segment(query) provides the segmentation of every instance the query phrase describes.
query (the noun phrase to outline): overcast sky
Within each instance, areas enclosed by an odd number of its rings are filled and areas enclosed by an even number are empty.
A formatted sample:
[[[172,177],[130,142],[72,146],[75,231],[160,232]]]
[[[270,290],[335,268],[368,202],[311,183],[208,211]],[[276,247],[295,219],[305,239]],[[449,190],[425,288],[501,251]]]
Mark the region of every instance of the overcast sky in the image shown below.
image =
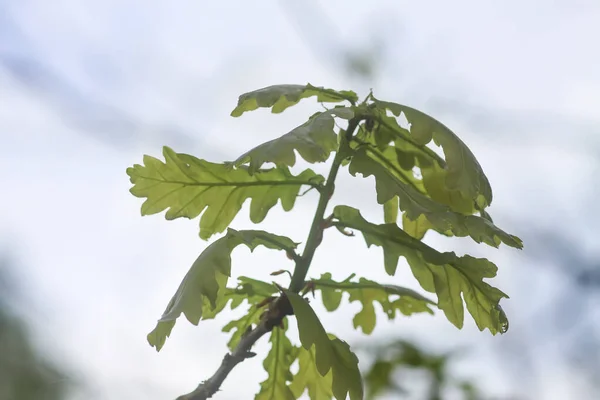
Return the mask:
[[[596,205],[600,159],[600,51],[596,50],[600,29],[600,3],[593,1],[418,2],[398,1],[308,1],[305,7],[285,1],[241,2],[97,0],[79,1],[0,0],[0,183],[0,237],[18,261],[19,284],[32,301],[20,307],[32,320],[42,347],[70,366],[74,378],[89,385],[76,399],[169,399],[188,391],[212,374],[224,355],[227,336],[219,332],[226,319],[201,323],[199,328],[180,320],[163,350],[157,354],[145,340],[193,260],[206,245],[197,237],[197,221],[165,221],[162,216],[140,217],[141,200],[130,195],[125,168],[142,160],[143,153],[160,157],[162,144],[213,161],[231,160],[253,146],[287,132],[320,107],[309,100],[275,117],[262,109],[235,120],[228,115],[242,92],[278,83],[309,83],[340,89],[354,89],[364,96],[372,87],[378,97],[408,104],[433,114],[456,131],[474,151],[495,189],[491,212],[499,226],[524,238],[531,227],[562,231],[579,240],[586,257],[599,256]],[[459,332],[442,316],[417,316],[377,325],[376,338],[397,333],[442,350],[461,344],[478,353],[460,366],[463,374],[483,381],[487,390],[498,394],[519,392],[510,371],[500,372],[491,350],[513,335],[536,334],[527,317],[565,284],[548,259],[539,261],[538,269],[528,267],[532,259],[514,249],[489,249],[463,239],[450,241],[428,236],[427,241],[436,247],[490,257],[501,269],[494,283],[512,297],[503,305],[511,320],[511,331],[502,338],[479,332],[470,321]],[[361,238],[349,239],[329,231],[314,261],[314,276],[330,269],[338,279],[351,273],[416,287],[406,268],[392,279],[384,274],[380,248],[365,249]],[[555,362],[558,349],[535,353],[543,380],[525,386],[540,399],[586,398],[584,393],[574,393],[575,372]],[[308,195],[300,199],[294,212],[272,211],[263,228],[304,241],[317,197]],[[219,400],[250,398],[265,375],[259,358],[242,363],[227,379]],[[288,261],[282,254],[257,249],[253,255],[241,248],[234,252],[233,273],[265,278]],[[342,68],[343,49],[361,53],[372,42],[381,43],[380,67],[371,81],[350,77]],[[367,194],[372,181],[343,179],[333,201],[361,207],[371,220],[381,219],[380,210]],[[325,328],[353,343],[370,339],[352,330],[351,319],[358,306],[354,303],[331,315],[318,308]],[[235,229],[252,227],[245,208],[232,225]],[[266,339],[256,346],[260,355],[267,351]]]

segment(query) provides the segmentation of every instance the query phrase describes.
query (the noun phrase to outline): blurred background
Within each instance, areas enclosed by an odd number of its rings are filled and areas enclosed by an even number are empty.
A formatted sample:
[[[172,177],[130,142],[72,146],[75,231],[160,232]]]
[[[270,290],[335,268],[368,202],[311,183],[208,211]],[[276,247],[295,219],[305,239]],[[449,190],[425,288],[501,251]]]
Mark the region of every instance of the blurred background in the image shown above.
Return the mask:
[[[197,220],[165,221],[162,216],[140,217],[141,200],[130,195],[125,169],[149,154],[160,158],[162,144],[216,162],[234,159],[249,148],[291,130],[322,106],[308,100],[278,116],[261,109],[236,120],[228,116],[239,94],[273,84],[297,83],[356,90],[362,97],[372,88],[377,97],[417,107],[443,121],[471,147],[492,183],[494,199],[490,212],[498,226],[524,239],[525,250],[487,248],[465,239],[448,239],[429,232],[424,241],[437,248],[488,257],[499,265],[499,276],[491,282],[512,297],[502,304],[510,319],[510,331],[501,337],[479,332],[470,319],[460,332],[439,313],[387,321],[381,316],[371,337],[353,330],[351,320],[360,305],[352,303],[331,314],[316,305],[325,327],[357,347],[370,389],[381,399],[449,400],[456,399],[599,399],[600,391],[600,214],[596,214],[600,165],[600,2],[587,0],[476,2],[362,1],[153,1],[0,0],[0,371],[0,400],[173,399],[212,374],[226,351],[227,335],[220,332],[228,314],[195,327],[181,320],[160,354],[147,345],[146,338],[192,262],[206,244],[197,237]],[[312,277],[329,270],[339,280],[353,272],[368,278],[417,288],[406,267],[394,278],[384,274],[380,249],[366,249],[361,238],[347,238],[329,231],[311,269]],[[303,242],[317,198],[309,193],[287,214],[277,206],[261,227]],[[259,356],[236,367],[216,397],[220,400],[251,399],[265,376]],[[351,179],[343,173],[333,203],[358,206],[371,221],[382,221],[370,179]],[[234,251],[234,273],[269,279],[269,272],[291,265],[279,254],[241,249]],[[252,227],[245,208],[231,226],[237,229]],[[265,355],[269,345],[263,339],[255,351]]]

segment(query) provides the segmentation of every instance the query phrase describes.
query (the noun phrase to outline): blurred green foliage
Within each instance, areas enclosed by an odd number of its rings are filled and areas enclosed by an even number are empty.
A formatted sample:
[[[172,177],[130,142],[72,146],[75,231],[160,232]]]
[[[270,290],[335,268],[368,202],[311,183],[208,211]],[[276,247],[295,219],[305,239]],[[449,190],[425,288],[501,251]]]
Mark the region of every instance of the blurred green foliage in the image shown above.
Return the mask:
[[[399,339],[389,343],[380,344],[375,347],[371,346],[362,349],[367,353],[372,354],[375,358],[368,369],[363,372],[366,388],[366,400],[390,398],[407,399],[440,400],[447,398],[446,393],[451,391],[461,396],[452,398],[467,400],[482,400],[491,398],[483,395],[474,382],[457,378],[452,375],[451,363],[456,358],[457,352],[441,354],[430,352],[409,341]],[[413,374],[409,374],[408,371],[420,371],[425,378],[422,382],[415,382]],[[417,387],[425,388],[425,397],[419,397]]]
[[[11,311],[8,299],[17,296],[12,287],[4,272],[9,265],[4,258],[0,263],[0,400],[62,400],[67,398],[67,385],[63,374],[39,353],[30,336],[23,319]]]

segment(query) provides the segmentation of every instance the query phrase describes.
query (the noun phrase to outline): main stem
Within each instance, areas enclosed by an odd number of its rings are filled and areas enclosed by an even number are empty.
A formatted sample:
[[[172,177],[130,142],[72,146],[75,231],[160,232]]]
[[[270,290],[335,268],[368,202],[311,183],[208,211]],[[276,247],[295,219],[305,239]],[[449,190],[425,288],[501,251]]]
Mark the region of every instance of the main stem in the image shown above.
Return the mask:
[[[297,262],[289,289],[297,293],[303,288],[307,273],[316,249],[321,242],[324,228],[324,215],[329,201],[334,191],[334,183],[344,156],[342,149],[347,143],[349,137],[353,134],[362,118],[356,117],[349,121],[345,134],[342,136],[340,146],[333,161],[325,186],[321,191],[318,204],[303,254]],[[219,368],[212,377],[198,385],[196,389],[188,394],[178,397],[177,400],[206,400],[212,397],[219,389],[224,380],[236,365],[254,355],[249,351],[258,340],[272,329],[268,327],[267,320],[261,321],[254,329],[244,335],[232,353],[225,356]],[[280,320],[286,315],[279,315]]]
[[[289,289],[296,293],[303,289],[307,273],[317,248],[321,242],[324,228],[323,224],[325,212],[330,199],[333,194],[335,186],[335,180],[341,164],[345,155],[340,151],[342,146],[348,137],[352,135],[360,122],[360,118],[356,117],[349,121],[345,134],[341,136],[341,140],[340,147],[336,153],[324,187],[321,191],[319,200],[309,233],[304,251],[298,263],[296,263]]]

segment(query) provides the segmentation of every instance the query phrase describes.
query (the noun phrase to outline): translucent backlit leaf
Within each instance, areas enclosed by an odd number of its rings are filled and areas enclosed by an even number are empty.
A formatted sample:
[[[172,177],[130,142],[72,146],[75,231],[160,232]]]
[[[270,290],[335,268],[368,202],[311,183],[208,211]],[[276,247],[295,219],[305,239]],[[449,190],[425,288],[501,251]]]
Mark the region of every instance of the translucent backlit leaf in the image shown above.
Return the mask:
[[[183,313],[188,321],[196,326],[208,310],[208,318],[214,318],[215,313],[211,313],[210,310],[222,310],[227,302],[224,298],[228,278],[231,273],[231,251],[242,243],[252,250],[259,245],[272,249],[288,251],[292,250],[298,245],[288,238],[262,231],[248,230],[236,231],[230,228],[226,235],[209,245],[198,257],[184,278],[158,322],[156,327],[147,337],[150,345],[160,351],[175,324],[176,319]]]
[[[452,231],[440,232],[436,228],[427,218],[424,214],[420,215],[416,220],[410,220],[405,213],[402,216],[402,228],[406,233],[415,238],[420,240],[424,237],[426,232],[430,229],[435,230],[442,234],[446,236],[452,236]]]
[[[417,144],[425,145],[432,141],[443,148],[448,172],[446,176],[445,183],[450,190],[457,190],[476,202],[483,209],[492,203],[492,188],[479,163],[469,148],[453,132],[440,122],[426,114],[413,108],[396,103],[381,101],[374,99],[374,103],[381,109],[389,109],[394,115],[399,116],[403,113],[410,124],[410,131],[411,137]]]
[[[349,101],[352,103],[358,101],[358,96],[353,91],[337,91],[320,87],[316,87],[310,84],[304,85],[299,85],[288,84],[284,85],[274,85],[240,95],[238,100],[238,104],[235,109],[231,112],[231,116],[238,117],[247,111],[252,111],[262,107],[271,108],[272,113],[280,113],[291,106],[295,105],[302,99],[316,96],[318,102],[334,102]]]
[[[321,376],[326,376],[328,372],[332,371],[332,392],[337,400],[345,400],[349,394],[351,400],[363,400],[363,389],[361,376],[358,367],[358,358],[350,349],[349,345],[339,339],[330,339],[318,318],[306,300],[297,294],[289,291],[285,291],[294,311],[298,325],[300,340],[304,349],[309,350],[314,346],[316,368]]]
[[[395,318],[398,310],[405,315],[422,312],[433,314],[430,305],[436,304],[412,289],[388,284],[381,284],[361,277],[358,282],[352,282],[351,277],[341,282],[332,281],[330,273],[324,273],[320,279],[310,280],[316,290],[320,290],[323,297],[323,302],[329,311],[334,311],[339,305],[339,301],[333,302],[329,299],[341,299],[342,293],[349,293],[349,302],[359,301],[362,305],[362,309],[354,316],[353,323],[355,328],[360,327],[365,334],[373,333],[376,323],[375,302],[379,303],[390,320]]]
[[[442,167],[446,167],[446,161],[434,151],[426,146],[418,143],[413,140],[411,136],[410,131],[400,126],[397,120],[392,116],[386,116],[386,108],[368,108],[367,112],[377,124],[375,128],[370,132],[366,133],[361,131],[357,135],[358,142],[363,141],[372,145],[380,151],[385,151],[392,143],[395,148],[398,166],[408,171],[417,165],[417,161],[430,160]]]
[[[323,177],[308,169],[295,177],[285,168],[258,171],[252,176],[245,167],[235,169],[227,165],[211,163],[186,154],[176,153],[166,146],[162,149],[166,162],[144,155],[144,165],[137,164],[126,170],[134,186],[130,190],[135,197],[147,198],[141,207],[142,215],[149,215],[161,212],[167,208],[166,219],[170,220],[182,217],[193,219],[202,213],[200,220],[200,238],[205,239],[226,229],[237,214],[246,200],[251,198],[250,211],[251,222],[258,223],[265,218],[269,210],[280,200],[284,211],[292,210],[302,185],[317,187],[324,181]]]
[[[222,332],[233,332],[231,337],[228,343],[228,347],[232,350],[237,346],[242,336],[246,331],[259,323],[264,308],[257,305],[260,302],[276,293],[278,290],[276,286],[270,283],[265,282],[242,276],[238,278],[239,283],[237,288],[234,289],[228,288],[223,297],[226,304],[231,299],[231,310],[235,309],[245,302],[250,305],[248,311],[238,319],[232,320],[223,327]]]
[[[384,211],[384,223],[396,223],[398,216],[399,204],[398,197],[394,195],[391,199],[384,203],[383,207]]]
[[[470,215],[476,212],[475,203],[472,199],[465,196],[463,192],[449,189],[446,184],[448,170],[440,167],[437,163],[426,159],[419,159],[418,163],[422,176],[423,186],[429,196],[436,202],[449,206],[451,210],[460,213]]]
[[[508,295],[484,282],[484,278],[491,278],[496,275],[497,267],[486,259],[465,256],[459,257],[453,252],[441,253],[412,237],[393,224],[372,224],[365,220],[356,209],[346,206],[337,206],[334,210],[334,224],[341,228],[361,231],[368,246],[375,245],[383,248],[385,269],[391,276],[395,273],[399,257],[404,257],[410,266],[412,272],[425,291],[438,294],[438,307],[443,310],[447,318],[458,328],[462,328],[464,320],[464,310],[463,297],[469,311],[480,330],[489,329],[492,334],[503,333],[507,330],[507,320],[499,305],[499,301]]]
[[[296,399],[300,399],[304,392],[308,390],[308,395],[311,400],[330,400],[333,398],[332,385],[332,371],[330,371],[323,377],[316,368],[316,362],[315,347],[313,346],[308,350],[303,347],[298,348],[298,372],[293,378],[290,388]]]
[[[500,229],[488,220],[474,215],[464,215],[454,211],[449,206],[437,202],[419,191],[413,186],[402,181],[391,171],[368,155],[366,149],[362,148],[356,151],[349,167],[350,174],[360,173],[365,177],[374,176],[376,181],[377,200],[379,204],[384,204],[395,196],[399,197],[400,209],[405,212],[407,218],[411,220],[417,220],[419,216],[424,215],[433,226],[440,232],[450,231],[455,235],[461,237],[469,236],[478,243],[483,242],[496,248],[502,243],[517,248],[522,248],[522,241],[517,237],[509,234]]]
[[[264,163],[271,162],[279,166],[294,166],[296,161],[296,150],[304,160],[310,163],[324,162],[338,146],[338,138],[334,129],[335,125],[334,115],[340,115],[351,118],[353,114],[350,108],[336,108],[325,112],[318,113],[305,123],[279,138],[269,141],[258,146],[239,157],[232,165],[239,166],[249,162],[248,171],[253,175]]]
[[[371,145],[369,151],[374,159],[383,164],[389,169],[393,170],[403,182],[411,184],[420,192],[429,195],[434,201],[450,206],[451,210],[466,214],[472,214],[476,211],[474,205],[474,200],[458,190],[451,190],[446,184],[446,179],[449,172],[446,166],[446,161],[439,156],[425,145],[420,145],[411,138],[410,132],[399,125],[395,118],[384,115],[381,111],[376,109],[375,114],[381,125],[374,131],[371,138],[367,138],[367,143]],[[422,179],[416,179],[411,173],[415,167],[419,168]],[[393,146],[388,145],[389,141],[393,141]],[[382,147],[382,142],[387,144]]]
[[[286,335],[287,324],[285,322],[286,330],[276,327],[272,330],[269,342],[271,343],[271,349],[268,354],[263,363],[264,368],[268,374],[267,379],[261,383],[260,392],[256,395],[255,400],[297,400],[287,383],[292,381],[293,376],[290,370],[292,363],[295,361],[298,349],[293,346]]]
[[[449,206],[452,211],[470,215],[475,213],[474,201],[457,190],[450,190],[446,185],[446,177],[448,172],[445,168],[445,161],[424,145],[420,146],[411,139],[410,132],[399,125],[395,118],[387,116],[379,109],[370,110],[380,123],[371,133],[366,133],[362,130],[355,140],[368,154],[372,158],[382,165],[400,181],[411,186],[420,193],[432,198],[436,202]],[[428,229],[433,229],[444,235],[452,235],[451,231],[441,231],[429,222],[423,215],[412,221],[403,214],[403,225],[405,230],[416,233],[414,237],[422,238]],[[393,199],[384,204],[384,216],[385,222],[391,222],[392,205]],[[413,172],[417,167],[421,176],[417,178]]]

